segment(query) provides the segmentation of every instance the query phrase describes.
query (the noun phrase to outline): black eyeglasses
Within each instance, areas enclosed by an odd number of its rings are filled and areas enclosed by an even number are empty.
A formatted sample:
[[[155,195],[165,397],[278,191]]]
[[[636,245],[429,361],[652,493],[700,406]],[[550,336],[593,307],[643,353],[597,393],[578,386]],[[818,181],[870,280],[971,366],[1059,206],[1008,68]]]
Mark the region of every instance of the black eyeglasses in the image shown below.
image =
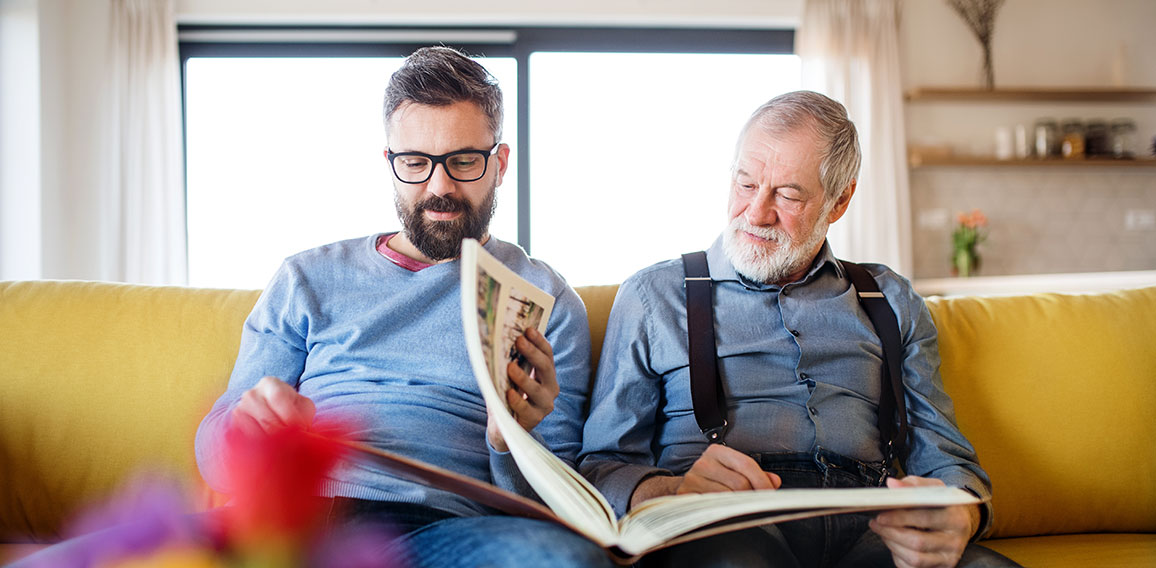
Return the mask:
[[[420,152],[393,152],[387,149],[386,156],[397,179],[403,183],[414,184],[424,183],[430,179],[436,166],[440,163],[451,179],[461,182],[471,182],[482,178],[486,173],[488,165],[488,158],[495,153],[501,143],[495,143],[493,147],[487,151],[479,150],[463,150],[435,156]]]

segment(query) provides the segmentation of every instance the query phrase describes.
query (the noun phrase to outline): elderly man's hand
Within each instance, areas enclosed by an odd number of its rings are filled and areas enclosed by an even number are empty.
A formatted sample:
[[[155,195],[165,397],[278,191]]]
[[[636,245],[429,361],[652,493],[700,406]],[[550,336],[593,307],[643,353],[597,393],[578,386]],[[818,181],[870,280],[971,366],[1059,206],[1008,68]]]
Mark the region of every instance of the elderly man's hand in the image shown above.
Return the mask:
[[[767,489],[778,489],[781,485],[781,478],[776,474],[763,471],[751,457],[726,446],[714,444],[709,446],[684,476],[652,476],[644,479],[635,489],[631,496],[630,507],[633,508],[650,499],[667,495],[693,493],[702,493]]]
[[[978,528],[980,518],[979,505],[960,505],[941,508],[912,509],[888,511],[877,515],[870,523],[871,530],[878,534],[891,552],[897,568],[955,567],[971,537]],[[945,485],[941,480],[909,476],[901,479],[889,478],[886,485],[891,488]]]
[[[692,466],[683,479],[677,490],[677,494],[770,489],[777,489],[782,483],[778,475],[763,471],[752,458],[731,448],[713,443]]]

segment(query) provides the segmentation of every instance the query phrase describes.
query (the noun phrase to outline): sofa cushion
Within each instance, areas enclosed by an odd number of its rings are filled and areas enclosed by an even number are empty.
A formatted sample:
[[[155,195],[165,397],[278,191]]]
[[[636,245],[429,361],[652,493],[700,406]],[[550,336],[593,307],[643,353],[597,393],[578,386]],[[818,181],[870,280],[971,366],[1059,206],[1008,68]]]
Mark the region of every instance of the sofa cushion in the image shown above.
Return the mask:
[[[23,538],[50,539],[58,537],[62,523],[76,512],[77,505],[99,501],[123,487],[125,480],[148,471],[182,480],[197,480],[192,440],[200,420],[226,385],[238,348],[241,326],[260,292],[156,287],[76,281],[0,282],[0,540]]]
[[[1063,566],[1104,568],[1111,567],[1137,567],[1152,566],[1156,560],[1156,534],[1074,534],[1070,535],[1040,536],[982,541],[982,545],[997,551],[1025,566],[1032,567],[1059,567]]]
[[[1095,532],[1156,532],[1156,382],[1156,287],[1092,295],[1043,294],[1013,297],[932,298],[927,302],[938,329],[944,386],[953,398],[960,428],[977,448],[980,462],[993,479],[994,537]]]
[[[591,337],[591,366],[592,374],[597,368],[609,314],[619,286],[616,283],[612,285],[605,285],[578,287],[576,291],[582,299],[586,307]]]

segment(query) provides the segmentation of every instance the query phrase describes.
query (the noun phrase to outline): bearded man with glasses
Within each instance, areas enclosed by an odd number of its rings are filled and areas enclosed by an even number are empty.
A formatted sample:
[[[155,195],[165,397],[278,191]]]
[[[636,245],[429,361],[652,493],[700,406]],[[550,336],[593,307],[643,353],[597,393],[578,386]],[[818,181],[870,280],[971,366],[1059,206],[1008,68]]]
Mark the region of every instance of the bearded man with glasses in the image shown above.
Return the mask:
[[[202,474],[214,489],[228,493],[230,488],[221,466],[222,437],[230,426],[259,434],[290,426],[308,426],[327,416],[353,417],[360,427],[356,440],[449,469],[535,499],[532,491],[521,476],[475,385],[461,325],[459,258],[462,238],[478,239],[490,254],[557,299],[545,336],[531,329],[516,341],[516,348],[532,367],[530,375],[512,362],[508,371],[515,388],[505,393],[518,422],[560,457],[573,465],[579,448],[584,406],[588,396],[589,336],[585,308],[574,290],[549,266],[528,257],[521,248],[488,236],[496,192],[507,170],[510,148],[501,142],[502,98],[496,80],[480,65],[446,46],[416,50],[391,78],[385,94],[386,159],[394,176],[395,203],[403,230],[330,244],[288,258],[274,277],[245,323],[239,356],[227,389],[201,424],[195,445]],[[326,480],[321,496],[331,499],[331,517],[342,523],[386,523],[401,538],[381,545],[384,559],[412,566],[609,566],[608,556],[594,544],[553,523],[505,516],[459,495],[404,480],[365,466],[342,466]]]

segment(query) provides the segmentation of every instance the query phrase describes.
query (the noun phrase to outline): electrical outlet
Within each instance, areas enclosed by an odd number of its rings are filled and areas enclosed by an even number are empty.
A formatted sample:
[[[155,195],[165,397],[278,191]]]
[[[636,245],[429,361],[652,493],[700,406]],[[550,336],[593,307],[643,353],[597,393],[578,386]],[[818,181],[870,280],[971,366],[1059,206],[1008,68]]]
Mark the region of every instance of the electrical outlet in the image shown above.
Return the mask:
[[[1156,230],[1156,210],[1150,209],[1126,209],[1124,226],[1126,231],[1147,231]]]

